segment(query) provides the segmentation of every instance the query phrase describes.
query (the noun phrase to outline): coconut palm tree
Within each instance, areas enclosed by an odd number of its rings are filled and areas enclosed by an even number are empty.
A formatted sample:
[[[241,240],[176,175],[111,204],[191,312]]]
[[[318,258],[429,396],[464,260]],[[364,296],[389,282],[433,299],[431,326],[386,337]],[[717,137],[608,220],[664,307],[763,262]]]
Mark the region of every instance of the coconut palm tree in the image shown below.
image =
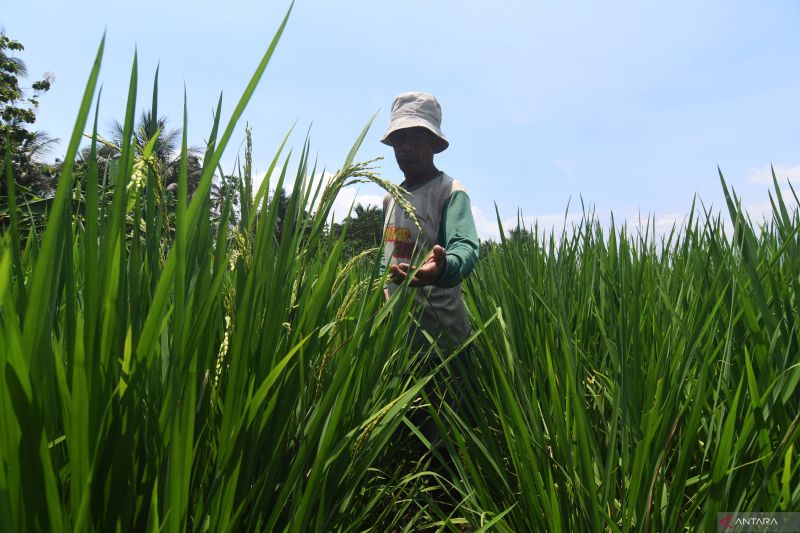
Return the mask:
[[[24,163],[15,168],[15,178],[18,184],[28,188],[37,195],[43,197],[50,197],[54,193],[58,176],[54,165],[46,163],[45,158],[52,153],[59,140],[41,130],[32,131],[22,139],[17,149],[21,153],[25,153]]]
[[[168,190],[176,190],[180,168],[181,156],[180,152],[181,130],[177,128],[170,128],[165,116],[154,119],[149,111],[143,111],[136,123],[133,134],[134,149],[139,156],[157,131],[158,137],[154,145],[152,154],[158,164],[163,186]],[[120,156],[124,133],[123,125],[114,120],[110,128],[110,138],[97,144],[97,160],[101,176],[108,171],[110,163]],[[202,171],[201,151],[195,147],[189,147],[187,155],[187,179],[188,191],[190,196],[198,186]],[[89,154],[89,148],[85,147],[81,154],[83,160],[88,160]]]
[[[156,119],[151,115],[150,111],[143,111],[134,130],[134,142],[138,152],[141,153],[146,145],[151,141],[152,135],[158,132],[158,137],[153,148],[152,153],[160,164],[163,181],[163,185],[168,188],[172,185],[177,186],[180,169],[180,152],[181,132],[179,128],[168,127],[167,118],[163,116]],[[187,155],[187,182],[189,194],[193,193],[199,183],[202,169],[200,150],[190,146]],[[111,133],[113,143],[118,147],[122,145],[123,127],[118,121],[113,121]]]

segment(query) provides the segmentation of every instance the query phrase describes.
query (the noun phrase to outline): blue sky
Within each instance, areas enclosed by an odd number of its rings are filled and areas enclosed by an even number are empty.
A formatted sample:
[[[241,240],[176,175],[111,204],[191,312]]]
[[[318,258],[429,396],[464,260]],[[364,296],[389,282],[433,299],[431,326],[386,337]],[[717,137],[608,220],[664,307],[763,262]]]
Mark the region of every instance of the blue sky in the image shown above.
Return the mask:
[[[569,201],[575,214],[581,196],[601,217],[634,220],[651,214],[662,229],[686,215],[695,194],[716,208],[722,207],[717,165],[757,218],[766,209],[769,165],[774,164],[781,179],[800,183],[800,31],[800,5],[797,1],[567,2],[500,1],[495,3],[410,0],[400,3],[365,1],[317,2],[298,0],[277,51],[246,113],[222,166],[231,168],[248,120],[253,128],[256,170],[265,170],[287,129],[298,121],[290,143],[299,151],[308,127],[319,164],[335,171],[370,115],[380,112],[358,158],[384,157],[380,171],[386,178],[401,181],[390,149],[379,143],[395,93],[420,89],[434,93],[443,106],[443,128],[452,146],[437,157],[437,165],[469,187],[480,236],[496,237],[495,202],[503,220],[512,221],[520,211],[527,220],[558,227]],[[107,28],[107,45],[102,71],[101,125],[123,115],[134,47],[139,52],[140,108],[148,105],[152,76],[160,61],[160,113],[180,125],[184,82],[189,95],[189,143],[201,145],[211,126],[211,112],[221,90],[224,94],[224,113],[231,111],[288,7],[288,2],[178,2],[142,0],[123,11],[110,2],[13,2],[1,0],[5,33],[25,44],[24,58],[33,79],[46,71],[55,74],[54,88],[42,98],[37,127],[65,140],[69,135],[88,72],[102,33]],[[378,201],[380,190],[365,186],[342,195],[340,211],[353,200]]]

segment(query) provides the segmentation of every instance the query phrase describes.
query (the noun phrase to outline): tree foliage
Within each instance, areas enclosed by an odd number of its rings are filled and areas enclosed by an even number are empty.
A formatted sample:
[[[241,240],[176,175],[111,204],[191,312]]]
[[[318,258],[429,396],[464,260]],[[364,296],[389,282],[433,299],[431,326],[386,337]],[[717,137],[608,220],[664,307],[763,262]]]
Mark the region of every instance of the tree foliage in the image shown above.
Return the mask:
[[[382,209],[377,206],[357,204],[350,215],[340,224],[334,223],[330,230],[338,237],[346,224],[347,228],[347,235],[344,247],[344,251],[347,256],[354,256],[368,249],[381,246],[384,219]]]
[[[28,77],[25,62],[14,54],[24,51],[23,44],[0,32],[0,126],[2,130],[0,137],[0,156],[4,156],[8,150],[15,178],[20,185],[27,187],[40,196],[46,196],[51,192],[54,173],[51,166],[44,164],[42,157],[51,151],[57,140],[50,137],[44,132],[31,129],[36,120],[36,113],[41,95],[49,90],[53,79],[52,75],[47,74],[40,80],[33,82],[29,89],[20,85],[20,80]],[[5,180],[0,180],[0,192],[5,195]]]
[[[171,191],[176,191],[180,167],[180,149],[181,129],[170,127],[167,117],[162,116],[155,119],[149,111],[145,111],[140,114],[133,132],[133,144],[137,157],[141,157],[146,147],[153,137],[157,135],[149,162],[159,176],[159,185]],[[115,172],[115,163],[122,153],[123,127],[118,121],[114,121],[110,129],[110,138],[101,140],[97,148],[97,164],[101,176]],[[187,184],[190,197],[196,188],[202,173],[202,162],[199,149],[190,146],[187,151]],[[89,157],[89,147],[86,147],[81,154],[81,160],[86,161]]]

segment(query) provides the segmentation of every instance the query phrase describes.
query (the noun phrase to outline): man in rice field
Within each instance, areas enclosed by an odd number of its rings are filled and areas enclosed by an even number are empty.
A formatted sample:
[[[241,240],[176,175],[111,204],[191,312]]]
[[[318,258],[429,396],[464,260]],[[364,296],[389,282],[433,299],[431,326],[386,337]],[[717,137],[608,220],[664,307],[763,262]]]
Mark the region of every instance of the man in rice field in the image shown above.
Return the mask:
[[[409,285],[417,288],[415,298],[422,306],[421,325],[440,345],[442,355],[457,347],[470,336],[470,327],[462,298],[460,283],[472,270],[478,258],[479,243],[467,192],[463,184],[438,169],[434,163],[434,156],[447,148],[449,143],[441,130],[441,107],[433,94],[410,92],[396,96],[392,106],[389,126],[381,142],[393,147],[398,166],[406,178],[400,186],[408,192],[404,196],[413,209],[421,228],[414,223],[412,216],[389,195],[384,198],[385,264],[389,265],[391,282],[386,286],[390,296],[411,272],[415,275]],[[417,347],[425,346],[425,337],[418,331],[412,340]],[[413,268],[421,264],[415,274]]]
[[[416,350],[427,351],[429,344],[423,330],[436,342],[435,351],[441,356],[448,356],[470,336],[470,327],[459,283],[472,271],[479,255],[479,243],[467,192],[463,184],[435,167],[434,156],[447,148],[449,144],[441,129],[441,108],[434,95],[418,92],[399,94],[393,102],[389,126],[381,142],[393,147],[397,163],[405,178],[401,185],[407,205],[414,208],[412,215],[389,194],[384,199],[384,220],[385,236],[384,259],[390,270],[390,281],[386,286],[387,297],[396,291],[409,275],[414,275],[409,284],[414,289],[416,303],[421,306],[420,327],[411,332],[410,342]],[[414,224],[414,214],[420,226]]]

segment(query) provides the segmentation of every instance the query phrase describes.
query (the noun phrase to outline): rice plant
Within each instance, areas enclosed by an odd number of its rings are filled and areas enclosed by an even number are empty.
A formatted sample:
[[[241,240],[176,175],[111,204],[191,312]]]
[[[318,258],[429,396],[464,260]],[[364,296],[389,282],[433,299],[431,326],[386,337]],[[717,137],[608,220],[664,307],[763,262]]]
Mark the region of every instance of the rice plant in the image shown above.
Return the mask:
[[[336,530],[363,519],[363,488],[373,480],[376,461],[421,385],[404,372],[411,358],[403,338],[393,333],[407,328],[409,299],[383,303],[378,262],[358,272],[341,271],[343,236],[335,240],[324,229],[337,190],[353,179],[369,179],[369,168],[353,160],[366,128],[327,189],[312,185],[307,142],[298,158],[277,152],[267,175],[280,176],[252,196],[251,168],[246,166],[239,193],[242,217],[234,224],[231,218],[233,198],[228,196],[219,221],[212,225],[210,203],[212,177],[243,110],[264,71],[286,23],[284,19],[226,127],[220,127],[221,99],[209,138],[201,180],[189,203],[186,179],[186,129],[188,114],[184,105],[182,158],[177,197],[172,203],[148,157],[159,131],[149,132],[151,141],[141,152],[134,149],[132,132],[138,85],[137,61],[134,57],[120,159],[104,179],[98,176],[96,87],[103,50],[100,44],[65,160],[73,161],[96,100],[87,172],[76,176],[70,164],[65,165],[42,232],[21,234],[12,172],[6,163],[10,223],[0,246],[0,346],[0,409],[3,419],[0,455],[0,531],[193,531]],[[277,197],[266,194],[273,187],[278,191],[293,176],[294,186],[278,239]],[[151,116],[157,116],[157,77],[152,94]]]
[[[652,222],[641,228],[604,227],[591,212],[562,236],[541,233],[537,227],[492,249],[469,284],[470,308],[477,324],[496,316],[480,333],[474,358],[463,361],[472,380],[467,409],[449,414],[450,450],[456,460],[452,477],[473,512],[472,522],[489,521],[484,512],[505,513],[492,528],[511,531],[658,531],[715,530],[718,511],[797,511],[800,507],[797,440],[800,435],[800,285],[799,210],[796,196],[787,204],[775,179],[772,219],[759,226],[752,223],[720,175],[734,232],[730,237],[720,216],[694,208],[683,227],[656,238]]]
[[[346,230],[337,235],[326,229],[333,201],[342,187],[368,179],[396,195],[400,190],[355,157],[369,123],[329,183],[316,183],[307,140],[297,156],[280,145],[260,187],[253,192],[251,142],[246,144],[244,169],[233,187],[220,188],[221,206],[212,208],[212,181],[224,152],[288,22],[284,19],[226,125],[220,124],[221,97],[208,138],[200,181],[190,199],[188,182],[188,104],[184,104],[180,174],[176,193],[167,189],[151,156],[160,132],[155,127],[133,140],[140,74],[134,57],[119,157],[103,174],[98,169],[97,86],[104,46],[102,41],[82,100],[55,196],[35,206],[18,196],[7,154],[2,169],[8,192],[0,260],[0,531],[411,531],[415,530],[580,531],[677,531],[714,529],[717,511],[797,511],[800,507],[798,440],[800,433],[799,216],[797,196],[785,199],[776,179],[771,220],[754,225],[722,179],[732,233],[718,214],[694,207],[684,226],[658,238],[649,222],[644,228],[603,226],[592,211],[560,235],[518,232],[489,248],[464,288],[476,332],[465,347],[425,372],[424,354],[411,353],[405,337],[415,314],[406,290],[385,301],[384,270],[377,253],[344,258]],[[429,443],[408,413],[428,408],[444,444]],[[90,151],[79,168],[74,165],[82,136],[90,138]],[[291,182],[291,199],[283,213],[276,192]],[[148,113],[158,118],[158,78],[156,74]]]

